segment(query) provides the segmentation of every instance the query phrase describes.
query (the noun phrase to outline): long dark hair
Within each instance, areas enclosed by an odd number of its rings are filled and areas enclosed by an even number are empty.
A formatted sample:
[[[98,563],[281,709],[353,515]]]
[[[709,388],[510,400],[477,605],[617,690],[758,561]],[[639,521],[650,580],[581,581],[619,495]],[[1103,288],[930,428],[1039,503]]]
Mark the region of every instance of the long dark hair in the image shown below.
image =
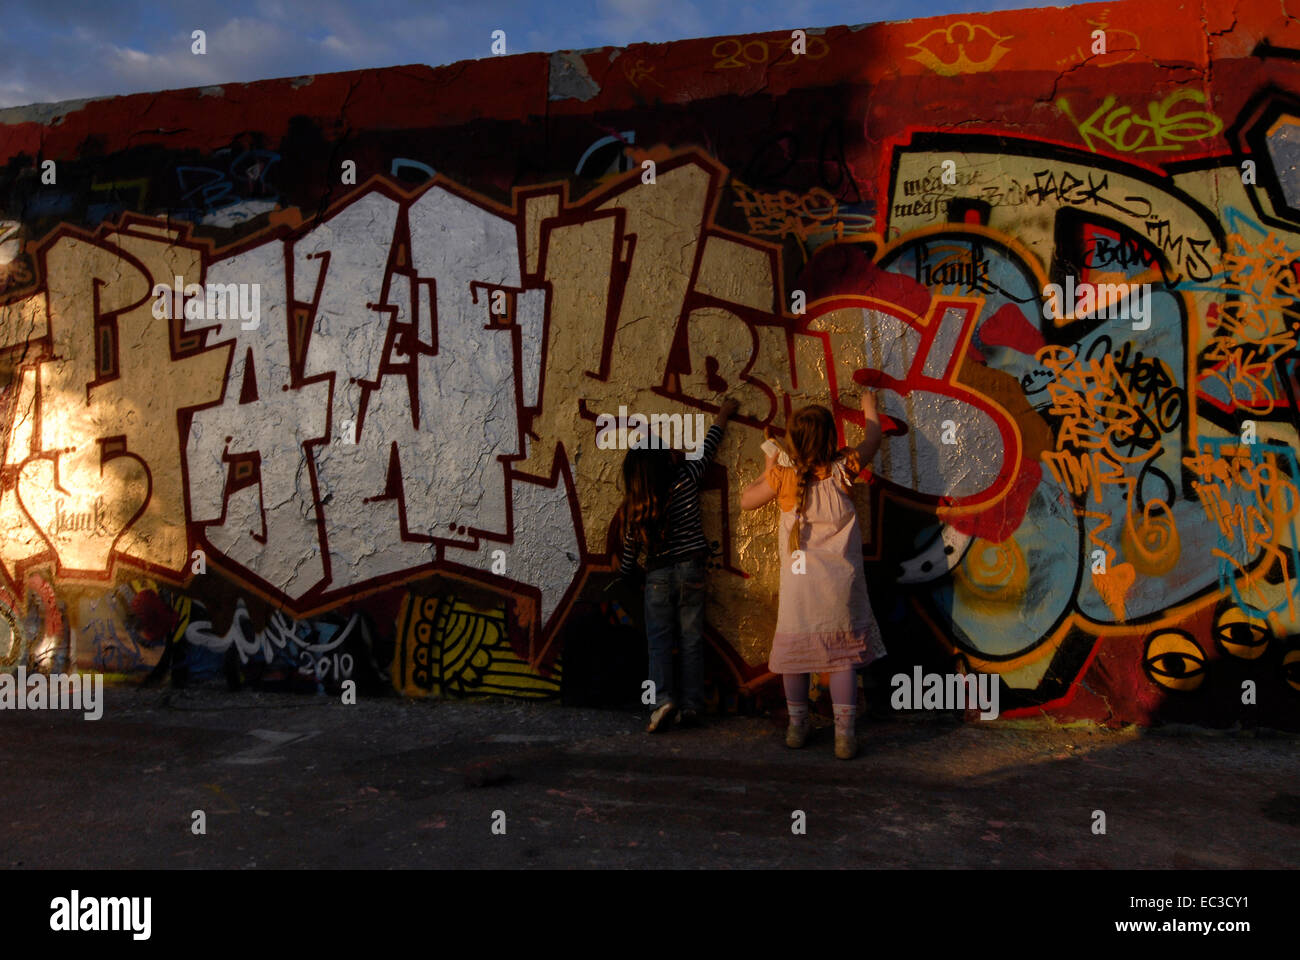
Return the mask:
[[[651,552],[664,537],[667,507],[676,474],[676,461],[669,449],[630,449],[625,456],[622,469],[624,493],[622,506],[623,532]]]
[[[791,458],[794,462],[798,477],[796,497],[795,519],[790,532],[789,547],[792,553],[799,549],[799,535],[807,489],[816,469],[831,464],[837,457],[837,432],[834,418],[830,410],[820,405],[810,405],[796,410],[791,419],[788,437]]]

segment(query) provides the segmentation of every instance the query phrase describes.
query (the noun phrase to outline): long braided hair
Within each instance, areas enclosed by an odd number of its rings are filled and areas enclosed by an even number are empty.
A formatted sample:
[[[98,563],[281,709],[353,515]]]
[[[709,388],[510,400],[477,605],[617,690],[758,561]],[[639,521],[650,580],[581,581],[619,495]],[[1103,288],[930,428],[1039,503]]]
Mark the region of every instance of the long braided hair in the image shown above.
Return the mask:
[[[837,432],[834,418],[830,410],[820,405],[811,405],[800,408],[793,414],[789,426],[787,450],[798,476],[794,522],[789,535],[789,548],[791,553],[799,549],[800,531],[808,485],[813,479],[817,468],[828,466],[837,458]]]
[[[648,557],[664,538],[667,507],[677,473],[677,463],[670,450],[665,449],[635,448],[628,451],[623,462],[622,473],[625,492],[622,507],[623,531],[647,551]]]

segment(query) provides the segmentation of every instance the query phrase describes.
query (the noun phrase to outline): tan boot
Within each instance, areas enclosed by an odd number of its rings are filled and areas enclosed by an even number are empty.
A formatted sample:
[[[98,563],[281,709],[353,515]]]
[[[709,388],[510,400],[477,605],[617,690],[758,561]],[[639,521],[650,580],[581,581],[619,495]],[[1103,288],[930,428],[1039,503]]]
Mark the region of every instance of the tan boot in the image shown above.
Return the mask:
[[[792,702],[787,699],[787,707],[789,722],[786,737],[786,746],[792,749],[797,749],[804,746],[811,730],[811,722],[807,702]]]
[[[858,752],[858,741],[856,735],[843,735],[837,733],[835,737],[835,756],[842,760],[849,760],[854,758]]]
[[[802,748],[806,743],[811,727],[811,723],[806,719],[801,723],[790,723],[787,728],[786,741],[787,747],[794,749]]]

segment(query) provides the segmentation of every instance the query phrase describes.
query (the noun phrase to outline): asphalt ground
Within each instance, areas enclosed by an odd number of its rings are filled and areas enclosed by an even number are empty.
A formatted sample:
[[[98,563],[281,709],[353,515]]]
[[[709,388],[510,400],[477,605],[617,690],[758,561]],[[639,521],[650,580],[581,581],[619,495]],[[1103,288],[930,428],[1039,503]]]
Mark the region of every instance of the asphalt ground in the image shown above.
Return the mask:
[[[381,697],[346,706],[333,697],[249,691],[111,687],[100,721],[61,711],[0,711],[0,863],[11,868],[755,867],[930,868],[1293,868],[1300,860],[1300,741],[1294,735],[1224,734],[1192,729],[1109,730],[1020,721],[968,722],[932,714],[859,718],[860,755],[849,762],[834,759],[832,730],[823,725],[801,751],[788,750],[777,717],[709,717],[701,728],[646,735],[644,713],[515,701],[425,701]]]

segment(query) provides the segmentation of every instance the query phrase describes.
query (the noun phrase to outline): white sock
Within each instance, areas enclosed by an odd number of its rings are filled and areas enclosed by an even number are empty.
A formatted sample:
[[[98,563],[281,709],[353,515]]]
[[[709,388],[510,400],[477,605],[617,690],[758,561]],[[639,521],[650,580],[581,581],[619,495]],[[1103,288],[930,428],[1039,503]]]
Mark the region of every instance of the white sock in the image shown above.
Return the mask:
[[[855,732],[856,705],[834,704],[833,708],[836,736],[853,736]]]

